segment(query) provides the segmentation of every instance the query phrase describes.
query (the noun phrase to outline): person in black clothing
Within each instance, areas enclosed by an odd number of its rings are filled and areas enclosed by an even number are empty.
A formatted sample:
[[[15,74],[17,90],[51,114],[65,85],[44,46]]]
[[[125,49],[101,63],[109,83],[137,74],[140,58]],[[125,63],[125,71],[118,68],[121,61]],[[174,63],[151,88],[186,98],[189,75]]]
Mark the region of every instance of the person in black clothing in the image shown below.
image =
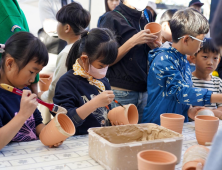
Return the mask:
[[[157,37],[151,34],[149,30],[144,30],[144,26],[148,23],[148,17],[150,22],[152,22],[152,16],[149,10],[148,12],[148,16],[144,15],[144,10],[149,0],[125,0],[112,11],[107,13],[102,17],[100,22],[99,27],[104,28],[108,28],[115,32],[119,46],[117,59],[110,65],[106,76],[108,78],[117,100],[118,101],[123,104],[128,104],[132,103],[136,105],[138,109],[139,113],[139,123],[141,122],[143,110],[146,104],[147,98],[147,87],[148,64],[147,57],[150,50],[161,45],[160,43],[155,41]],[[114,102],[111,104],[112,108],[117,106]]]
[[[107,105],[109,105],[114,99],[114,95],[111,90],[110,85],[108,81],[105,77],[107,69],[109,64],[113,63],[116,59],[118,51],[118,45],[111,31],[107,29],[101,28],[96,28],[88,32],[83,34],[81,39],[75,42],[68,55],[66,62],[68,72],[61,77],[58,82],[56,86],[55,93],[53,100],[54,103],[63,107],[67,109],[67,114],[74,124],[76,128],[76,135],[87,134],[87,130],[92,127],[99,127],[109,125],[109,122],[107,116],[108,109]],[[122,122],[117,122],[120,124]]]
[[[105,4],[105,6],[106,12],[104,13],[106,13],[115,9],[115,7],[119,5],[120,1],[121,0],[104,0]],[[104,14],[101,16],[100,15],[97,26],[97,28],[99,24],[101,20],[101,19]]]

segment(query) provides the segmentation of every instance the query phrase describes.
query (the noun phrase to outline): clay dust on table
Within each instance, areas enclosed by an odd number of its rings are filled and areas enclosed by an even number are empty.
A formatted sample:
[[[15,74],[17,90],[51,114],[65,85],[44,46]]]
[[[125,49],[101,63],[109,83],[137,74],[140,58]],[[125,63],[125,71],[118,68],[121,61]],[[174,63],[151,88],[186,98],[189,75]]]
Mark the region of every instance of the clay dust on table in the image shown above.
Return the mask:
[[[177,137],[181,137],[182,135],[178,133],[172,131],[161,126],[159,126],[155,124],[150,124],[146,126],[135,125],[121,126],[113,126],[105,128],[97,129],[94,130],[94,132],[110,142],[116,144],[126,143],[144,141],[150,141],[160,139],[170,138]]]

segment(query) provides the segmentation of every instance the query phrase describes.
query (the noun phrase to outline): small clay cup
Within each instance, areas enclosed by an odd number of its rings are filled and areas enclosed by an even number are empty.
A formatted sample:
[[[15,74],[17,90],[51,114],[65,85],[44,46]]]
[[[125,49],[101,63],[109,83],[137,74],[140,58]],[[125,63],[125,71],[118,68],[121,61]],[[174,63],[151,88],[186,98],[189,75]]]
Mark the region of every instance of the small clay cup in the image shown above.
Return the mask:
[[[181,134],[182,134],[182,131],[185,117],[182,115],[171,113],[165,113],[160,115],[161,126],[162,126],[168,129],[172,130]]]
[[[138,166],[138,170],[175,170],[175,166],[177,161],[177,157],[173,154],[165,151],[157,150],[144,150],[146,151],[142,151],[137,154]]]
[[[215,116],[213,112],[209,109],[199,109],[201,110],[197,111],[196,115],[202,115]]]
[[[207,147],[200,145],[194,145],[187,149],[185,153],[184,152],[183,163],[182,170],[195,170],[197,166],[197,165],[200,161],[204,167],[205,162],[209,152],[209,149]]]
[[[139,119],[137,107],[133,104],[128,104],[130,105],[124,105],[124,107],[120,106],[116,107],[109,111],[108,116],[108,120],[109,118],[110,122],[114,122],[123,123],[124,125],[129,124],[136,124],[138,123],[138,119]]]
[[[155,40],[161,42],[161,34],[162,26],[160,24],[153,22],[149,22],[151,23],[146,24],[144,28],[145,30],[148,29],[150,30],[151,34],[156,35],[158,38]]]
[[[56,114],[56,115],[42,130],[39,136],[40,139],[43,144],[47,146],[51,146],[63,141],[69,137],[74,135],[75,133],[75,127],[73,123],[70,118],[66,115],[62,113],[58,113],[60,114]]]
[[[211,116],[202,115],[198,115],[196,116],[195,117],[195,128],[196,138],[199,144],[201,145],[205,145],[207,141],[208,142],[212,142],[213,138],[216,133],[218,129],[219,123],[219,118]]]
[[[41,91],[47,91],[48,90],[50,85],[52,81],[52,77],[51,79],[47,79],[52,75],[50,74],[44,74],[42,73],[39,75],[41,80],[46,83],[47,84],[45,84],[40,81],[39,82],[39,86]]]

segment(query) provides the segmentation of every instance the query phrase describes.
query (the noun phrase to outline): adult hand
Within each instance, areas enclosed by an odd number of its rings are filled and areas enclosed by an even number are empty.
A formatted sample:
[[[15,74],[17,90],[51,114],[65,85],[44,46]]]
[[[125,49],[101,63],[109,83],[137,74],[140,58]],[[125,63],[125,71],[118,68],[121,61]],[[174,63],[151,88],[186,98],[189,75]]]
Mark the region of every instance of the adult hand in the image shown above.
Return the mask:
[[[162,44],[162,42],[156,41],[152,42],[147,43],[147,45],[152,49],[159,48]]]
[[[110,104],[114,99],[115,95],[114,95],[112,90],[109,90],[105,91],[101,93],[95,97],[93,99],[94,103],[95,103],[97,108],[106,106]]]
[[[30,117],[34,112],[36,109],[38,104],[37,99],[36,101],[37,96],[36,94],[32,94],[30,90],[23,90],[23,92],[20,105],[20,109],[18,114],[22,114],[26,119]]]
[[[205,107],[196,106],[194,107],[191,106],[188,111],[188,115],[191,119],[195,120],[195,118],[197,111],[198,111],[205,108]]]
[[[150,30],[148,29],[146,30],[142,30],[136,34],[131,38],[132,43],[134,43],[136,45],[149,43],[153,43],[158,37],[156,35],[150,34]]]

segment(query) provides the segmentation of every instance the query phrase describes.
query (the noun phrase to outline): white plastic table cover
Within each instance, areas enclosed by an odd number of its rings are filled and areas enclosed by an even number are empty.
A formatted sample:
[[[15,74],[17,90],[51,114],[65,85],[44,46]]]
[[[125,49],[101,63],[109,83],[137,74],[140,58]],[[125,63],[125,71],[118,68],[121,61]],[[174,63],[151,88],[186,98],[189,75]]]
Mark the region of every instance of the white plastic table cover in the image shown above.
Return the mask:
[[[92,159],[88,154],[88,135],[84,135],[80,136],[74,136],[69,138],[58,148],[50,148],[43,145],[39,140],[28,142],[17,142],[11,143],[3,148],[0,152],[0,170],[103,170],[104,168]],[[185,152],[189,147],[197,144],[194,127],[194,122],[184,123],[183,134],[184,138],[183,142],[181,162],[176,165],[176,170],[181,170],[184,151]],[[220,128],[222,128],[222,121],[220,121]]]

